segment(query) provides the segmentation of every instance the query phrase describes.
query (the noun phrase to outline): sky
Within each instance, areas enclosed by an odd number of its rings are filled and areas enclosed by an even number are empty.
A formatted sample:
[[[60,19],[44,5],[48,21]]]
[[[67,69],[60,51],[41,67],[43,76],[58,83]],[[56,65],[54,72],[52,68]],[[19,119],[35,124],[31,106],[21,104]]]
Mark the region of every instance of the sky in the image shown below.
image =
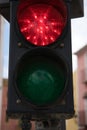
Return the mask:
[[[71,20],[72,26],[72,51],[74,52],[81,48],[81,47],[87,43],[87,0],[84,0],[84,17],[73,19]]]
[[[87,0],[84,0],[84,17],[73,19],[71,21],[71,32],[72,36],[71,34],[72,42],[72,57],[73,67],[73,71],[75,71],[77,67],[77,58],[74,54],[74,53],[85,45],[87,44]],[[8,76],[8,64],[9,58],[8,60],[9,48],[9,27],[10,27],[9,23],[5,20],[4,29],[4,39],[3,37],[4,41],[3,40],[4,44],[4,52],[3,50],[4,56],[3,61],[4,67],[3,74],[4,78],[7,78]]]
[[[9,57],[9,33],[10,25],[9,24],[5,19],[4,24],[4,32],[3,39],[4,45],[3,49],[4,47],[3,52],[4,53],[3,56],[4,56],[3,59],[3,67],[4,65],[3,70],[3,76],[4,78],[8,78],[8,71]]]
[[[84,0],[84,17],[73,19],[71,21],[71,27],[72,33],[71,31],[72,35],[72,51],[73,57],[72,55],[73,63],[73,70],[74,72],[77,67],[77,58],[74,54],[76,51],[77,53],[77,49],[78,50],[84,46],[87,45],[87,0]]]

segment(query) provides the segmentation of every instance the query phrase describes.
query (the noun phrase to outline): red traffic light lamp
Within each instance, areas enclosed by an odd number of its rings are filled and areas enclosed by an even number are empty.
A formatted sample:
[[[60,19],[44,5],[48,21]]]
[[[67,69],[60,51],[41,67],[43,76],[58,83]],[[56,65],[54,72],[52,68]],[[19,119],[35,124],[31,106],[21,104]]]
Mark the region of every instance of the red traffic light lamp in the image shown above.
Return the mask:
[[[61,35],[66,25],[67,21],[67,10],[66,6],[64,2],[59,0],[58,3],[56,0],[55,2],[53,1],[49,2],[51,1],[40,2],[40,4],[38,0],[35,4],[35,1],[29,2],[31,1],[22,2],[19,4],[17,12],[17,17],[18,25],[20,29],[20,31],[26,40],[31,43],[37,46],[46,46],[51,44],[57,40]]]

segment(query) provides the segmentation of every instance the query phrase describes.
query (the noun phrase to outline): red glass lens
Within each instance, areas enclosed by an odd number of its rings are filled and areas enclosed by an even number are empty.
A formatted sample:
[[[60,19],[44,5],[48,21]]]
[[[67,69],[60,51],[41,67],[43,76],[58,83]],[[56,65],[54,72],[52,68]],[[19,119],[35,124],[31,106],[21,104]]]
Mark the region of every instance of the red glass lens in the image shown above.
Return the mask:
[[[52,5],[46,4],[33,4],[29,5],[29,3],[25,5],[24,4],[24,8],[23,8],[23,4],[20,4],[18,8],[17,16],[18,24],[20,30],[22,34],[28,42],[37,46],[45,46],[51,44],[57,40],[61,35],[66,24],[67,20],[67,10],[64,5],[64,9],[63,10],[62,4],[60,4],[58,9],[54,8]]]

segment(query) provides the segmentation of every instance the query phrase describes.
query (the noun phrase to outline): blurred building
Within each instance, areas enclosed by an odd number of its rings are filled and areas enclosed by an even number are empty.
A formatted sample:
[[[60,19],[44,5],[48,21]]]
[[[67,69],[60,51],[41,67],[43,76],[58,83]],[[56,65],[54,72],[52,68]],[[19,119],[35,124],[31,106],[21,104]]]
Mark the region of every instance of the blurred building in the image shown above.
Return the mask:
[[[73,77],[73,85],[74,89],[73,87],[74,93],[74,102],[75,114],[74,118],[71,119],[66,122],[66,130],[87,130],[87,45],[85,46],[75,53],[77,56],[77,64],[78,64],[77,68],[77,72],[74,72]]]
[[[73,90],[74,100],[74,104],[75,114],[73,118],[66,121],[66,130],[78,130],[78,126],[77,113],[78,108],[77,107],[77,99],[78,95],[77,88],[77,72],[76,70],[73,74]]]
[[[78,120],[79,130],[87,130],[87,45],[85,46],[78,51],[76,52],[77,58],[78,62],[77,60],[78,65],[77,69],[77,73],[78,81],[77,79],[78,94]]]
[[[3,81],[3,86],[2,99],[2,106],[1,119],[1,129],[0,130],[21,130],[20,124],[22,124],[20,122],[22,121],[20,120],[9,119],[9,122],[6,118],[6,111],[7,101],[7,97],[8,85],[8,81],[9,80],[5,79]],[[35,124],[36,123],[32,122],[32,129],[30,130],[34,130],[35,128]]]
[[[3,63],[2,65],[3,60],[2,55],[3,57],[3,48],[2,50],[3,46],[3,29],[4,23],[3,18],[0,14],[0,127],[1,125],[1,111],[2,97],[2,79],[3,71],[2,73],[3,68],[2,70],[3,67]],[[1,130],[1,126],[0,128]]]
[[[8,85],[7,87],[8,82],[7,79],[4,79],[3,82],[3,86],[2,99],[2,106],[1,119],[1,130],[19,130],[19,121],[13,120],[11,120],[7,121],[6,118],[6,113],[7,99],[7,91]]]

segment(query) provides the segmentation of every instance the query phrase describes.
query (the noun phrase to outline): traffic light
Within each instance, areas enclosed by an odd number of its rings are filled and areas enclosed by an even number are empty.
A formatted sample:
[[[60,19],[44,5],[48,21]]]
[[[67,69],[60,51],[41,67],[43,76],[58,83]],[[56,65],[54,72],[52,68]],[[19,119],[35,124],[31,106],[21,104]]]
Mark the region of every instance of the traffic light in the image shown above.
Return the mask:
[[[11,12],[10,17],[10,42],[9,65],[9,76],[8,93],[7,116],[11,118],[19,118],[23,116],[29,117],[31,120],[50,119],[66,119],[72,117],[74,113],[73,100],[73,95],[72,72],[72,59],[71,44],[71,40],[70,7],[70,0],[16,0],[12,0],[10,3],[11,8],[10,11]]]

